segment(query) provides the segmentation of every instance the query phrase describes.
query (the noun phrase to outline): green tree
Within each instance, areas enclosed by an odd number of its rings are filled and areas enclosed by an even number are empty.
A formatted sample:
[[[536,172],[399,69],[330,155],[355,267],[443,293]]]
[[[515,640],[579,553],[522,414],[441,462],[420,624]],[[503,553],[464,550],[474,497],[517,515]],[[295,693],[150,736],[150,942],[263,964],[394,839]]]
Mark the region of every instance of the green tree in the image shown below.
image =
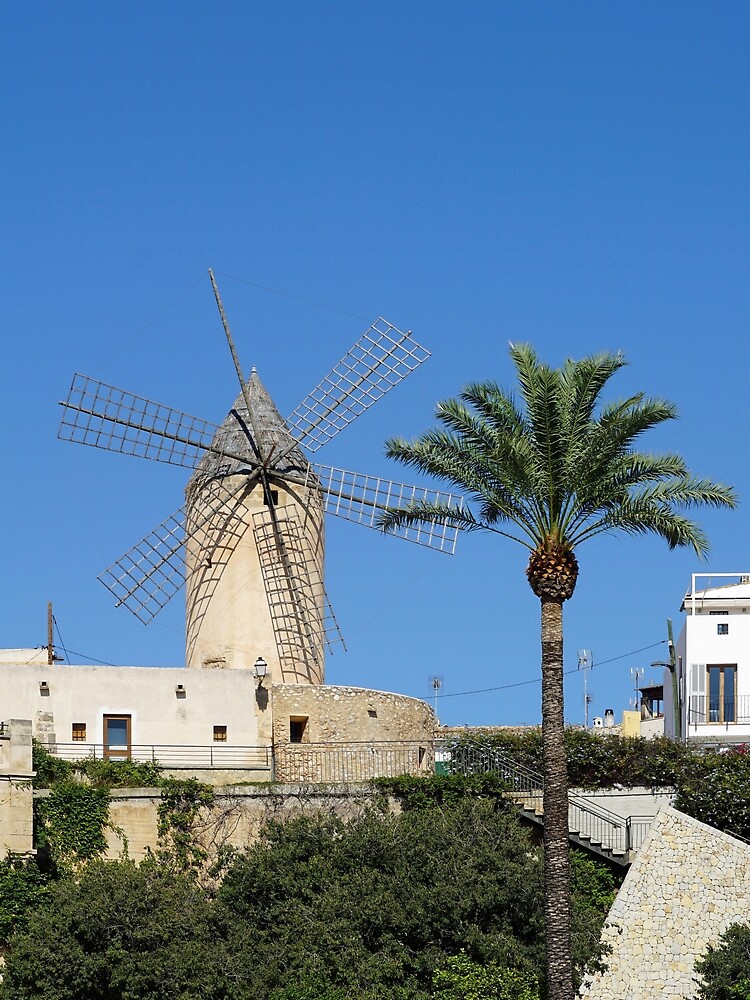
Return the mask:
[[[319,980],[358,1000],[429,1000],[434,969],[462,948],[475,961],[533,972],[543,955],[542,883],[541,860],[512,808],[498,810],[490,800],[468,800],[448,807],[433,805],[396,815],[372,812],[346,824],[332,817],[307,817],[268,826],[264,839],[234,861],[219,892],[219,902],[226,907],[231,950],[245,979],[237,987],[247,997],[270,996],[275,988],[294,992],[297,983]]]
[[[536,978],[531,974],[505,969],[494,964],[482,965],[472,960],[463,953],[448,958],[444,966],[436,971],[434,979],[435,990],[434,995],[435,1000],[540,1000]]]
[[[232,859],[219,892],[202,888],[192,867],[181,872],[172,857],[152,857],[143,863],[90,861],[59,882],[39,886],[31,869],[20,883],[11,870],[0,881],[6,896],[1,915],[9,947],[0,1000],[301,1000],[432,1000],[438,984],[447,998],[475,988],[490,996],[534,994],[544,952],[541,856],[510,804],[474,785],[448,789],[438,780],[432,794],[420,799],[411,788],[402,789],[409,808],[399,815],[373,810],[349,823],[324,815],[270,824],[254,847]],[[599,933],[615,884],[606,866],[582,857],[574,862],[573,944],[577,970],[595,965],[600,954]]]
[[[458,488],[468,501],[461,511],[447,505],[419,502],[381,514],[380,525],[386,531],[404,525],[449,519],[468,531],[481,529],[522,544],[529,552],[527,579],[541,606],[543,769],[544,780],[545,916],[547,931],[547,975],[549,995],[556,1000],[573,1000],[573,981],[570,942],[570,876],[568,860],[567,790],[563,714],[563,603],[573,595],[578,576],[577,549],[582,542],[605,532],[650,533],[662,536],[671,548],[688,545],[701,557],[708,547],[703,531],[681,511],[698,506],[733,507],[736,499],[731,488],[692,476],[682,458],[673,454],[653,455],[633,450],[634,442],[645,432],[677,416],[673,404],[638,393],[622,401],[601,405],[601,394],[610,379],[626,363],[620,354],[603,354],[565,362],[558,370],[541,363],[531,347],[511,345],[510,354],[516,369],[519,398],[491,381],[469,385],[458,397],[439,403],[436,414],[442,425],[411,441],[399,438],[387,442],[388,456]]]
[[[44,903],[49,891],[49,880],[40,871],[35,859],[9,856],[0,862],[0,946],[5,946],[14,933],[25,928],[31,913],[36,907]]]
[[[226,972],[231,965],[223,946],[222,929],[215,926],[212,905],[190,878],[151,860],[136,866],[130,862],[105,862],[96,860],[83,867],[78,877],[51,884],[45,904],[35,908],[29,917],[27,932],[12,936],[0,987],[1,1000],[229,1000],[233,995]]]
[[[734,924],[727,929],[722,936],[718,945],[709,947],[706,956],[696,963],[696,970],[702,980],[699,995],[702,1000],[750,1000],[750,926],[743,924]]]

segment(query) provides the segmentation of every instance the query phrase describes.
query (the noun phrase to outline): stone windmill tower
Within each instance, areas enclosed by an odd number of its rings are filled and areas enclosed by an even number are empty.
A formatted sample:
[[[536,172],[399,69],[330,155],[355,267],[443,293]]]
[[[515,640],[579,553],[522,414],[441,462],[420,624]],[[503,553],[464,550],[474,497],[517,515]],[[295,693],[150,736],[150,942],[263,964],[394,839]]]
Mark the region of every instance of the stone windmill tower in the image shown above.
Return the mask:
[[[208,271],[242,391],[220,426],[76,373],[64,409],[59,435],[61,439],[193,469],[182,506],[99,577],[121,603],[147,625],[185,582],[186,586],[186,654],[188,667],[251,669],[260,657],[267,665],[273,682],[322,684],[326,650],[341,639],[324,587],[324,517],[327,513],[373,527],[380,509],[422,501],[460,508],[461,499],[448,494],[401,484],[312,462],[309,457],[430,356],[416,341],[381,318],[372,325],[286,420],[282,418],[255,370],[244,380],[213,274]],[[442,524],[403,526],[400,536],[443,552],[453,552],[458,529],[448,520]]]

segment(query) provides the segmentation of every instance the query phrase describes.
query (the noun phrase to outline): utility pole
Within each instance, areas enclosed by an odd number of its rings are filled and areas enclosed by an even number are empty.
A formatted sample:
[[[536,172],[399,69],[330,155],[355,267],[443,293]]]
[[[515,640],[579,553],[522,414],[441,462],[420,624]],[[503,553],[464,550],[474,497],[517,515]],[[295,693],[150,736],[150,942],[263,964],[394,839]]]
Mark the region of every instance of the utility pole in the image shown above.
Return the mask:
[[[669,660],[652,662],[652,666],[664,667],[669,670],[671,675],[672,697],[673,730],[674,738],[679,742],[682,738],[682,709],[680,687],[677,669],[676,654],[673,636],[672,619],[667,619],[667,628]]]
[[[433,676],[428,679],[433,692],[434,714],[437,721],[438,716],[437,714],[438,702],[438,694],[443,684],[443,680],[442,676]]]
[[[640,683],[645,674],[645,668],[631,668],[631,679],[632,677],[635,697],[633,701],[633,709],[639,709],[640,705]]]
[[[55,661],[54,646],[54,634],[53,629],[54,625],[54,621],[52,609],[52,603],[48,601],[47,616],[47,662],[49,666],[53,666]]]

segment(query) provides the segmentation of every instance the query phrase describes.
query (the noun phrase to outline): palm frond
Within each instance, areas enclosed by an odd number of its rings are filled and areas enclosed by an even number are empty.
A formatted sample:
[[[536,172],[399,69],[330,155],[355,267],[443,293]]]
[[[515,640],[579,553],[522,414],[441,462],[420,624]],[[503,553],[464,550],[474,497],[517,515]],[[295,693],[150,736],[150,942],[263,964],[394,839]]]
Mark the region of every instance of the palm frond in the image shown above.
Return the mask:
[[[682,547],[692,548],[698,558],[704,559],[709,551],[708,539],[700,527],[683,515],[669,509],[649,504],[642,504],[626,501],[613,510],[608,512],[598,521],[588,526],[575,540],[575,545],[599,534],[618,530],[630,534],[656,534],[663,538],[671,549]]]
[[[503,531],[476,519],[467,505],[460,509],[444,505],[434,504],[424,501],[416,501],[401,508],[390,507],[382,509],[375,519],[375,525],[387,533],[395,530],[399,527],[428,523],[447,523],[465,531],[488,530],[520,543],[530,550],[532,546],[522,538]]]
[[[509,347],[517,377],[519,399],[493,381],[470,383],[458,397],[440,403],[436,413],[441,425],[411,442],[396,437],[387,443],[387,455],[426,474],[448,482],[464,494],[468,504],[463,514],[465,530],[490,529],[534,548],[549,541],[572,548],[603,531],[658,534],[673,547],[689,545],[699,556],[707,550],[705,535],[682,511],[698,507],[733,508],[737,498],[731,488],[691,474],[681,456],[670,453],[654,455],[635,450],[636,441],[649,430],[677,417],[672,403],[640,393],[602,406],[600,396],[609,381],[626,363],[622,354],[603,353],[576,361],[569,359],[557,370],[541,363],[532,347],[522,344]],[[417,504],[383,516],[381,527],[447,516],[445,510]],[[515,523],[517,534],[499,530]]]

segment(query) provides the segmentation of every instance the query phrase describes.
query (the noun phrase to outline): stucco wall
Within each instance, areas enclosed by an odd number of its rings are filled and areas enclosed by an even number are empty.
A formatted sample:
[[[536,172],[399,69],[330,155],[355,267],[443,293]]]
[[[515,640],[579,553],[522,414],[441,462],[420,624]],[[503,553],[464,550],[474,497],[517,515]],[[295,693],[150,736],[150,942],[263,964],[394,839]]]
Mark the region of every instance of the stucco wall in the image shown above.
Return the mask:
[[[276,779],[280,781],[353,781],[406,771],[431,773],[434,768],[432,740],[436,720],[430,707],[423,701],[397,694],[341,686],[276,685],[272,688],[274,744],[276,757]],[[290,720],[296,720],[304,730],[300,743],[291,742],[290,735]]]
[[[691,1000],[697,996],[694,963],[731,923],[750,920],[750,846],[668,807],[659,813],[622,886],[605,924],[603,940],[613,949],[607,959],[608,969],[581,988],[580,1000],[655,1000]]]
[[[4,714],[33,720],[34,735],[46,742],[72,743],[72,723],[86,723],[86,743],[103,744],[103,717],[106,713],[131,715],[131,741],[133,745],[207,745],[213,742],[213,725],[227,725],[227,745],[256,747],[259,743],[257,716],[265,714],[256,703],[256,683],[250,671],[199,671],[175,668],[122,667],[16,664],[0,664]],[[183,684],[184,692],[179,697],[175,689],[177,684]],[[41,682],[47,682],[46,693],[40,688]]]

